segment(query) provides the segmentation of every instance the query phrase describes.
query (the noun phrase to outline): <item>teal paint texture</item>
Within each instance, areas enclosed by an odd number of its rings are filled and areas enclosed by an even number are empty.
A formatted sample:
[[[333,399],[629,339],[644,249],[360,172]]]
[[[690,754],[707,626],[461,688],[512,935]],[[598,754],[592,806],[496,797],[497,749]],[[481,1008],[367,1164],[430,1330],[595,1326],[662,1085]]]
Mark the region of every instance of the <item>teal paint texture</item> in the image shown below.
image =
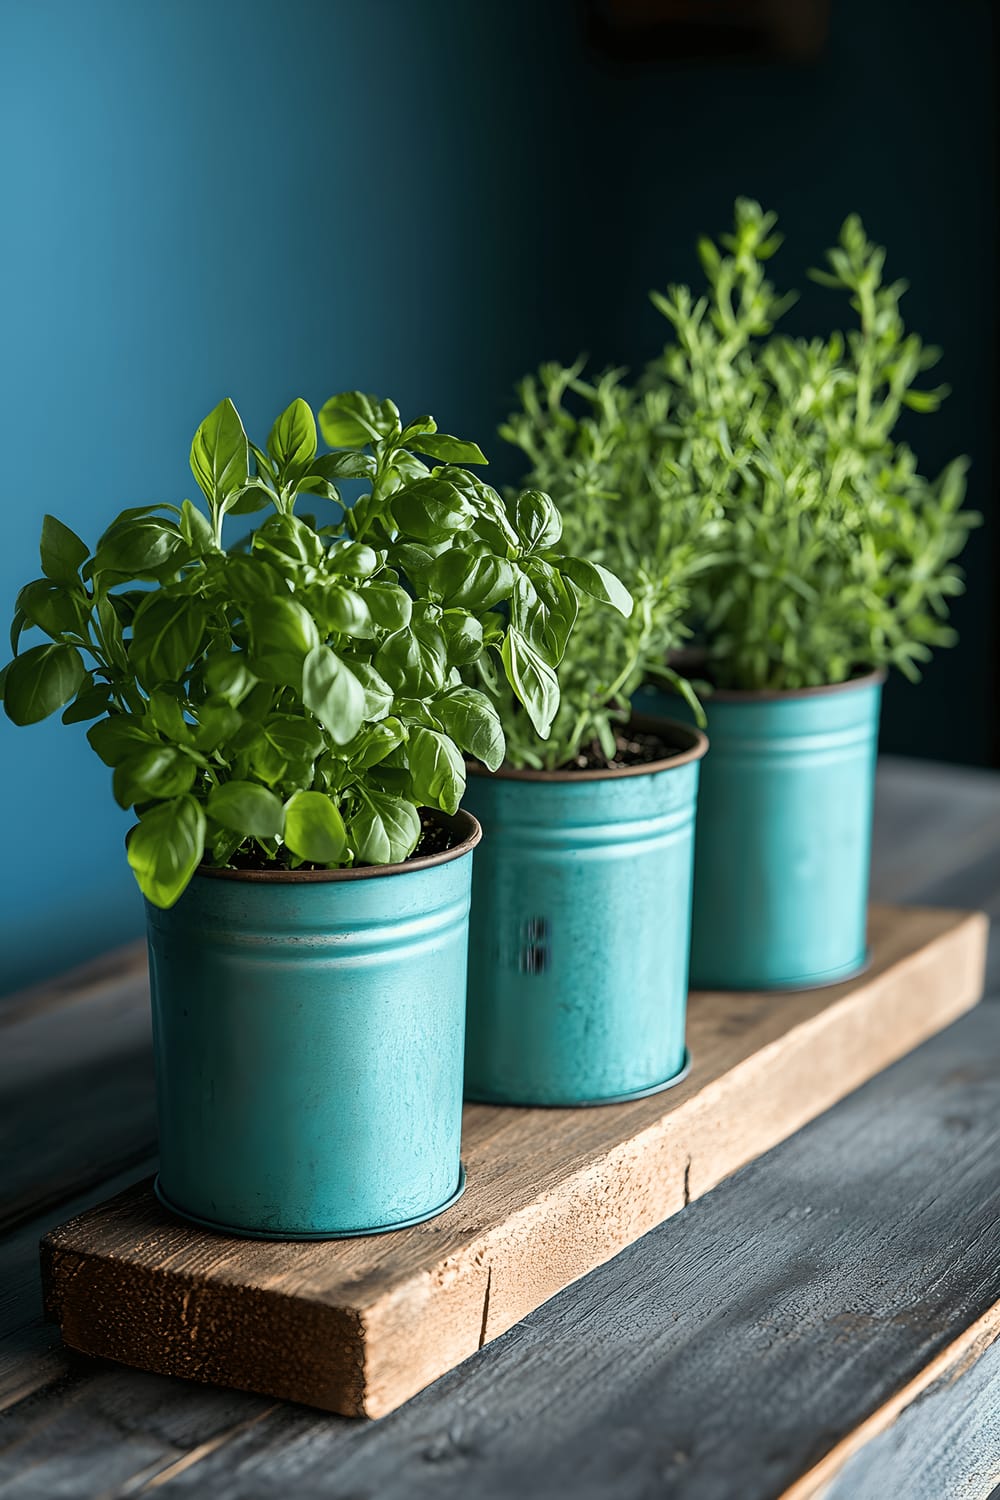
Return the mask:
[[[0,613],[12,615],[16,589],[39,574],[38,541],[44,511],[54,511],[91,544],[121,507],[150,501],[178,502],[195,491],[186,458],[197,422],[227,393],[257,435],[296,394],[317,405],[337,390],[357,387],[393,397],[409,415],[433,411],[444,430],[478,436],[487,449],[525,355],[509,306],[516,301],[541,327],[559,267],[542,274],[536,232],[554,240],[555,207],[545,203],[544,181],[522,183],[504,142],[522,107],[507,85],[516,67],[534,93],[552,45],[541,40],[539,61],[521,59],[524,40],[567,25],[523,3],[483,11],[438,0],[349,4],[339,0],[86,0],[0,0],[0,173],[2,177],[0,411],[4,436]],[[133,816],[115,808],[110,774],[86,744],[85,727],[50,722],[18,730],[0,714],[0,790],[5,846],[16,859],[0,917],[0,993],[57,971],[142,933],[142,902],[123,858],[123,839]],[[500,227],[514,192],[533,234],[504,237]],[[546,130],[554,104],[538,93],[531,129]]]
[[[694,759],[650,773],[590,778],[573,773],[539,780],[484,774],[470,776],[465,803],[483,825],[484,839],[476,857],[471,923],[466,1065],[466,1096],[501,1103],[555,1105],[598,1103],[654,1090],[670,1081],[684,1066],[694,824],[700,763]],[[690,744],[696,737],[678,725],[679,744]]]
[[[969,592],[955,608],[961,645],[939,654],[920,687],[890,683],[886,748],[981,762],[990,756],[984,673],[993,536],[992,442],[995,217],[991,188],[990,0],[842,0],[833,9],[829,47],[816,65],[717,64],[651,58],[628,68],[588,48],[578,0],[0,0],[0,611],[38,570],[37,542],[43,513],[55,511],[91,543],[120,507],[152,500],[175,502],[192,491],[186,456],[196,424],[224,393],[257,432],[297,393],[316,403],[352,385],[391,395],[410,413],[432,411],[444,428],[477,438],[494,461],[491,479],[513,481],[519,462],[490,434],[509,408],[514,380],[544,358],[639,366],[660,348],[665,329],[646,293],[699,275],[694,239],[727,223],[736,193],[752,193],[781,213],[788,244],[773,268],[804,291],[789,329],[812,330],[829,318],[829,294],[802,283],[848,210],[857,209],[912,287],[905,305],[912,322],[946,357],[939,375],[954,388],[938,417],[912,418],[909,435],[932,470],[957,451],[973,452],[969,503],[992,513],[968,545]],[[87,747],[82,726],[17,729],[0,718],[0,802],[6,842],[0,992],[43,977],[142,932],[142,905],[121,853],[129,815],[115,809],[108,772]]]
[[[866,956],[866,922],[881,681],[873,677],[838,687],[775,696],[720,694],[705,699],[709,748],[703,767],[696,840],[691,971],[693,988],[740,990],[792,988],[836,982],[863,967]],[[677,712],[677,699],[648,690],[636,696],[643,711]]]
[[[240,1234],[276,1238],[320,1238],[378,1230],[431,1216],[454,1198],[459,1187],[464,1021],[472,850],[434,866],[363,878],[265,882],[198,876],[170,911],[147,907],[160,1151],[159,1193],[170,1206],[188,1217]]]

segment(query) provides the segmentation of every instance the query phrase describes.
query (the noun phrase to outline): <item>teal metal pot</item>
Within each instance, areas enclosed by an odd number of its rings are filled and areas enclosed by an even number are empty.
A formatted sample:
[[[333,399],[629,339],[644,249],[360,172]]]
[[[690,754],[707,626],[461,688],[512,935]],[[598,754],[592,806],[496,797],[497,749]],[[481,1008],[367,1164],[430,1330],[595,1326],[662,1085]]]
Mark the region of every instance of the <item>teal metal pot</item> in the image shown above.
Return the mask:
[[[470,774],[465,800],[487,835],[477,859],[473,883],[466,1063],[466,1095],[476,1100],[525,1105],[576,1105],[608,1103],[652,1093],[676,1081],[686,1068],[685,1031],[695,809],[700,759],[708,745],[703,735],[685,725],[657,723],[654,729],[680,752],[672,759],[622,771],[566,772],[501,771]]]
[[[181,1216],[231,1234],[272,1239],[332,1238],[381,1232],[431,1217],[455,1200],[462,1188],[460,1145],[468,922],[473,851],[481,829],[467,813],[447,821],[461,841],[444,853],[394,866],[313,872],[202,871],[170,911],[147,907],[160,1144],[159,1197]]]
[[[696,846],[691,975],[695,988],[742,990],[802,988],[838,982],[864,968],[875,763],[883,673],[832,686],[781,693],[715,691],[705,701],[711,749],[703,768]],[[677,713],[677,698],[645,690],[637,700],[647,710],[653,705]]]

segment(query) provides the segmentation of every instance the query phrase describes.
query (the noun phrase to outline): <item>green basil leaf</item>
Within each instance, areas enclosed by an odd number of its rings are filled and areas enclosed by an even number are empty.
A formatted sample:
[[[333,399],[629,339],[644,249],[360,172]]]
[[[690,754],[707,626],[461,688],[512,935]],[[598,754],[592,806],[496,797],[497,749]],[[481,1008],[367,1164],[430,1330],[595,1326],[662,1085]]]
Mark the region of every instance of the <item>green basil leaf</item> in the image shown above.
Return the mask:
[[[306,656],[302,676],[302,692],[304,704],[317,716],[336,744],[345,744],[357,734],[365,718],[365,695],[361,684],[349,669],[328,646],[318,645]]]
[[[366,725],[352,741],[344,747],[343,753],[353,771],[364,770],[380,763],[406,739],[406,731],[398,718],[388,717],[377,723]]]
[[[226,745],[229,752],[236,750],[235,742],[244,726],[244,716],[231,704],[223,700],[200,705],[197,711],[197,727],[194,732],[193,743],[198,752],[210,754]]]
[[[408,760],[415,800],[423,805],[440,808],[449,813],[457,812],[465,789],[466,775],[464,760],[457,746],[448,735],[416,725],[409,731]]]
[[[409,422],[403,430],[400,439],[401,444],[406,447],[415,446],[412,440],[424,434],[434,434],[437,430],[436,420],[431,415],[421,415]]]
[[[442,552],[442,547],[430,547],[409,543],[399,543],[393,547],[393,566],[400,571],[415,584],[423,588],[438,560],[438,554]]]
[[[225,827],[246,837],[261,839],[279,837],[283,834],[285,815],[281,800],[265,787],[248,781],[233,780],[214,787],[208,796],[207,811],[210,816]]]
[[[234,600],[244,606],[259,601],[270,601],[285,592],[280,575],[275,569],[257,550],[248,556],[230,555],[224,559],[224,586]]]
[[[298,686],[301,680],[303,664],[310,651],[320,643],[315,621],[303,606],[289,597],[280,597],[251,605],[247,613],[251,644],[249,659],[251,667],[258,677],[284,685]]]
[[[448,661],[451,666],[461,667],[473,663],[481,656],[483,648],[483,627],[477,617],[462,610],[445,610],[441,616],[440,625],[446,641]]]
[[[379,567],[379,558],[374,549],[363,543],[353,542],[347,543],[339,542],[329,549],[327,556],[327,565],[330,571],[336,574],[360,579],[369,577]]]
[[[128,859],[144,896],[155,906],[167,909],[176,902],[195,872],[203,856],[206,825],[203,809],[193,796],[186,795],[168,802],[161,803],[144,812],[129,838],[127,849]]]
[[[505,738],[497,710],[485,694],[471,687],[462,686],[435,700],[430,705],[431,711],[447,734],[464,753],[480,761],[491,771],[497,770],[505,756]]]
[[[401,586],[387,583],[365,585],[361,594],[371,619],[377,627],[391,633],[404,629],[409,625],[412,612],[412,599]]]
[[[403,799],[377,790],[358,787],[362,803],[350,823],[350,840],[355,852],[355,863],[374,865],[401,863],[407,859],[419,842],[422,830],[419,814],[413,805]]]
[[[211,856],[211,864],[222,869],[228,865],[233,855],[244,840],[240,835],[229,830],[218,827],[213,827],[209,830],[208,839],[208,846]]]
[[[312,780],[314,763],[324,747],[324,737],[318,725],[301,717],[286,715],[270,715],[261,726],[249,752],[253,772],[262,780],[272,785],[290,782],[305,786]]]
[[[252,480],[236,493],[236,498],[232,498],[226,503],[225,514],[237,516],[259,512],[268,505],[275,503],[276,495],[267,483],[259,480]]]
[[[233,498],[246,486],[249,476],[249,444],[239,415],[230,398],[225,398],[205,418],[196,431],[190,453],[190,465],[195,478],[213,509],[224,507],[227,500]]]
[[[276,470],[269,455],[250,441],[249,446],[250,453],[254,460],[258,476],[268,485],[274,485],[277,479]]]
[[[307,790],[295,794],[285,806],[284,842],[294,855],[303,860],[326,866],[336,865],[344,856],[347,846],[347,835],[341,815],[331,800],[323,793]]]
[[[196,508],[188,498],[182,502],[179,529],[193,556],[200,556],[214,548],[214,536],[210,522],[200,510]]]
[[[415,482],[393,496],[391,506],[393,515],[400,532],[419,541],[438,542],[469,527],[475,517],[475,509],[466,496],[451,482],[435,477],[430,477]]]
[[[270,517],[255,532],[252,543],[253,555],[265,552],[278,562],[283,571],[287,571],[287,562],[304,563],[312,567],[320,567],[325,560],[326,554],[323,543],[314,530],[299,517],[281,514]]]
[[[626,617],[631,615],[633,604],[632,596],[615,574],[601,565],[584,558],[574,557],[561,557],[554,561],[560,572],[572,581],[581,592],[602,602],[610,604],[621,614]]]
[[[246,656],[242,652],[229,649],[211,652],[206,659],[203,670],[205,683],[212,695],[224,699],[233,706],[239,705],[255,684],[257,680],[249,668]]]
[[[469,464],[485,465],[489,462],[476,443],[460,440],[446,434],[435,432],[432,434],[416,436],[408,444],[419,452],[440,460],[445,463],[462,465]]]
[[[388,714],[393,704],[394,694],[392,689],[372,664],[362,659],[352,658],[346,661],[352,673],[361,684],[365,700],[365,719],[371,721],[381,720]]]
[[[346,450],[318,456],[310,464],[306,474],[330,482],[339,480],[366,479],[373,479],[377,470],[375,460],[371,455],[356,451]]]
[[[101,637],[111,666],[124,675],[129,670],[129,658],[124,642],[122,620],[116,598],[106,595],[97,599],[96,610]],[[150,595],[143,595],[143,602],[148,599]]]
[[[533,552],[554,546],[561,536],[562,528],[562,518],[550,496],[538,490],[527,490],[518,495],[508,509],[508,513],[518,535],[521,545],[526,551]]]
[[[176,744],[191,742],[193,732],[192,727],[185,718],[183,709],[179,700],[170,693],[157,688],[150,694],[147,710],[147,716],[157,731]]]
[[[241,699],[239,706],[240,714],[250,723],[256,725],[264,723],[271,715],[279,690],[271,684],[256,682],[246,697]]]
[[[40,547],[41,567],[46,577],[58,583],[74,584],[78,582],[79,571],[89,555],[89,548],[72,530],[53,516],[46,514],[43,519]]]
[[[113,792],[116,800],[124,809],[145,801],[177,797],[190,790],[196,774],[195,762],[171,745],[157,745],[142,750],[124,759],[115,769],[113,777]]]
[[[142,750],[159,744],[158,737],[149,720],[145,717],[115,713],[95,724],[87,732],[88,741],[105,765],[115,768],[126,759]]]
[[[140,679],[147,688],[166,682],[176,682],[185,677],[190,666],[202,648],[205,626],[205,613],[200,601],[188,597],[154,593],[138,611],[133,623],[133,634],[129,655],[131,663]]]
[[[77,586],[75,590],[66,585],[43,578],[25,585],[19,592],[16,602],[17,610],[23,613],[28,623],[42,629],[48,635],[57,637],[66,634],[81,636],[85,634],[89,605]]]
[[[328,633],[342,634],[362,638],[371,635],[369,611],[364,597],[352,589],[334,585],[322,591],[318,596],[321,601],[320,615],[322,623]]]
[[[446,643],[440,630],[426,622],[399,632],[386,640],[376,654],[375,667],[395,694],[415,698],[422,698],[439,691],[445,686],[448,664]]]
[[[99,542],[93,561],[93,573],[116,572],[135,579],[155,578],[162,572],[179,566],[189,556],[189,549],[177,525],[170,521],[152,515],[131,520],[117,522],[104,533]]]
[[[500,650],[507,678],[516,695],[524,706],[539,738],[547,738],[559,704],[559,689],[558,680],[553,669],[518,631],[511,627],[505,637]]]
[[[74,646],[62,644],[46,644],[31,648],[15,658],[8,668],[4,686],[4,707],[9,718],[17,725],[25,725],[41,721],[68,703],[76,694],[86,679],[87,675],[80,653]]]
[[[63,712],[61,722],[68,725],[94,719],[106,712],[112,698],[112,691],[109,685],[102,683],[95,683],[92,677],[88,676],[73,702]]]
[[[28,622],[24,610],[16,609],[10,628],[10,643],[12,653],[17,656],[21,635]]]
[[[532,588],[533,600],[523,614],[518,604],[519,594],[515,592],[515,604],[511,615],[512,621],[550,665],[557,666],[561,661],[578,614],[579,605],[576,591],[566,584],[554,567],[538,559],[531,559],[527,566]]]
[[[513,566],[504,558],[486,554],[477,554],[457,546],[448,549],[437,558],[430,573],[430,586],[439,593],[445,605],[477,610],[489,609],[510,596],[514,581]]]
[[[375,397],[355,391],[342,393],[330,398],[319,411],[319,426],[325,440],[331,448],[357,448],[399,431],[398,412],[392,402],[380,402]]]
[[[283,471],[300,469],[310,464],[316,455],[317,445],[316,423],[309,405],[301,398],[296,398],[276,420],[268,438],[268,451]]]

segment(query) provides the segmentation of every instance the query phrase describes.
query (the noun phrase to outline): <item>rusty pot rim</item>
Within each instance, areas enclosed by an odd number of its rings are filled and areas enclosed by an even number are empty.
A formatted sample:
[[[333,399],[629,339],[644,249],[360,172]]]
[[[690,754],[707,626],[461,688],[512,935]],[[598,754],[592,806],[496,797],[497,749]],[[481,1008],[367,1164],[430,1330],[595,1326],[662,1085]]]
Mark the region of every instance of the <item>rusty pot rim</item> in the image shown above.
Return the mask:
[[[454,832],[464,831],[460,842],[447,850],[389,865],[369,865],[351,868],[323,870],[276,870],[236,869],[223,867],[199,866],[192,878],[222,879],[263,884],[329,883],[396,876],[431,868],[456,860],[471,852],[482,839],[482,829],[477,819],[461,807],[454,815],[434,810],[436,816],[445,823],[455,825]]]
[[[680,740],[679,754],[656,761],[627,767],[578,770],[563,768],[549,771],[513,767],[503,764],[493,773],[477,761],[467,761],[467,770],[478,777],[553,783],[571,783],[601,781],[663,773],[702,759],[709,747],[708,737],[697,728],[671,719],[637,713],[629,720],[628,727],[645,732],[651,732],[666,740]]]

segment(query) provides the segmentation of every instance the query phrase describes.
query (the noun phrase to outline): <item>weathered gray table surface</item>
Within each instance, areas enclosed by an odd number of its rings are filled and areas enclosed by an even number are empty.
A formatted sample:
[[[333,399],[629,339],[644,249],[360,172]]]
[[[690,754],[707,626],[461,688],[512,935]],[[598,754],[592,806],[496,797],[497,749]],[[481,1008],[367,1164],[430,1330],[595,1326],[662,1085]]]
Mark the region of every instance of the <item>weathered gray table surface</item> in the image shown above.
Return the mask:
[[[147,1016],[140,968],[134,957],[93,968],[89,977],[0,1002],[0,1497],[212,1496],[217,1500],[288,1494],[346,1500],[475,1496],[485,1500],[573,1494],[576,1499],[755,1500],[780,1495],[930,1360],[977,1311],[1000,1299],[1000,1004],[986,1004],[785,1143],[558,1297],[381,1423],[367,1424],[145,1374],[71,1355],[40,1316],[36,1242],[48,1227],[151,1171],[154,1131]],[[894,760],[880,772],[873,892],[879,899],[1000,910],[1000,775]],[[973,1500],[1000,1485],[1000,1342],[932,1386],[849,1459],[825,1492],[832,1500]],[[1000,994],[1000,959],[992,949],[987,994]]]

